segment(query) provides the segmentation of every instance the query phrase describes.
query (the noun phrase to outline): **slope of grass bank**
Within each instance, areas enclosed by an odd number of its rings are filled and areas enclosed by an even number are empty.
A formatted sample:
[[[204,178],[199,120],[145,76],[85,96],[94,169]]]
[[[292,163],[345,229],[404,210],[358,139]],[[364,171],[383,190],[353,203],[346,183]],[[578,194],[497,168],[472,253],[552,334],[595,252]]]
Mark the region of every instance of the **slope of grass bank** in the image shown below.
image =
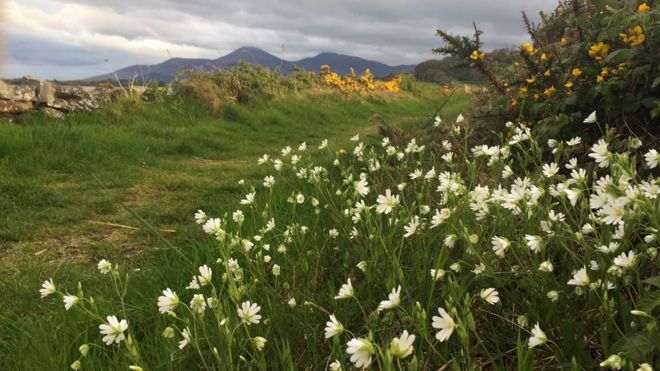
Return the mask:
[[[256,155],[281,148],[284,144],[298,141],[319,142],[326,138],[330,140],[354,131],[370,131],[383,122],[398,123],[402,118],[429,115],[439,100],[432,88],[428,88],[425,96],[406,99],[347,100],[335,94],[312,97],[290,97],[271,102],[232,106],[219,118],[213,117],[200,110],[178,104],[152,104],[125,114],[119,123],[109,124],[104,113],[78,114],[62,122],[34,116],[21,125],[0,127],[0,209],[6,210],[0,219],[0,244],[5,255],[24,252],[30,248],[40,251],[38,242],[57,239],[50,244],[65,244],[75,236],[83,236],[102,229],[99,223],[134,224],[119,208],[118,201],[125,202],[151,223],[164,229],[174,229],[202,203],[212,202],[219,206],[231,199],[237,188],[237,179],[257,176],[252,167]]]
[[[62,122],[34,115],[19,125],[0,125],[0,208],[0,245],[1,259],[0,302],[3,308],[2,325],[6,330],[0,338],[1,369],[67,368],[81,340],[97,337],[98,329],[82,322],[72,326],[69,312],[44,315],[46,309],[36,293],[40,280],[53,276],[73,288],[79,282],[94,286],[99,294],[112,291],[112,287],[91,270],[100,258],[107,258],[128,268],[142,268],[131,288],[133,297],[143,298],[144,303],[130,303],[136,312],[133,320],[140,321],[144,334],[143,347],[153,340],[164,353],[159,335],[160,327],[149,312],[138,308],[149,308],[163,281],[182,282],[188,278],[174,277],[182,270],[174,268],[187,262],[140,224],[134,213],[158,231],[171,244],[185,251],[194,264],[207,260],[203,250],[194,251],[204,240],[191,221],[193,212],[201,207],[217,215],[232,210],[244,188],[237,184],[240,179],[253,183],[265,176],[254,160],[262,154],[278,152],[283,146],[305,141],[314,149],[324,138],[337,145],[353,133],[372,134],[383,123],[405,127],[425,124],[442,99],[439,87],[424,85],[420,95],[348,100],[338,95],[326,94],[310,96],[298,95],[230,107],[219,116],[212,116],[200,109],[171,101],[134,108],[109,115],[105,112],[77,114]],[[455,115],[469,103],[469,96],[457,96],[444,110],[448,116]],[[102,356],[86,365],[114,369],[113,361]],[[169,360],[169,354],[148,353],[155,360]]]

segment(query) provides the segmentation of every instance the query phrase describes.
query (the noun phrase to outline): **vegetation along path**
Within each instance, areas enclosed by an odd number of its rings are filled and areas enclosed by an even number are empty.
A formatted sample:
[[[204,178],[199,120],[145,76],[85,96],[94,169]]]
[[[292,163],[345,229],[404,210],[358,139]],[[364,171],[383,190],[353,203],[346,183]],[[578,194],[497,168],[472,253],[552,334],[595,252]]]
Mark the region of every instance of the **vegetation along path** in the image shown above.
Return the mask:
[[[77,271],[83,261],[86,267],[103,257],[125,261],[165,247],[140,221],[137,216],[156,229],[172,244],[183,247],[200,235],[191,217],[200,206],[215,214],[231,210],[242,191],[238,181],[260,179],[264,176],[254,160],[264,153],[277,153],[282,147],[307,142],[310,148],[316,148],[324,138],[335,144],[355,133],[366,135],[375,133],[379,125],[412,126],[425,124],[443,99],[439,86],[419,84],[419,92],[354,100],[333,92],[319,92],[285,96],[272,100],[231,105],[215,116],[202,108],[174,101],[136,105],[123,102],[99,112],[73,115],[65,120],[48,119],[38,115],[26,118],[20,125],[0,125],[0,245],[0,303],[12,303],[8,308],[22,309],[35,298],[23,298],[22,292],[33,292],[34,285],[57,269]],[[449,114],[456,114],[469,102],[469,95],[454,96],[444,110]]]

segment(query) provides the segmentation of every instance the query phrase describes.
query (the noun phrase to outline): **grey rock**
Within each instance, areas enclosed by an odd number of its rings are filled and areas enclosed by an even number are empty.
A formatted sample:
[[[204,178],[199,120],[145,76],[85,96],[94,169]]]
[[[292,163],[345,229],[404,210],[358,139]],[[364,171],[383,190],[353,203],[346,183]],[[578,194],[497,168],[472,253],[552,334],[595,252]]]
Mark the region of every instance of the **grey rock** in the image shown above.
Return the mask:
[[[49,82],[40,80],[37,93],[38,93],[38,102],[50,106],[54,103],[55,97],[55,91],[56,93],[55,85]]]
[[[12,100],[0,99],[0,113],[5,113],[14,114],[26,112],[31,110],[35,107],[32,102],[26,102],[16,101]]]
[[[56,88],[55,97],[58,98],[68,100],[74,99],[78,100],[83,99],[87,99],[91,98],[91,94],[81,87],[75,86],[59,86]]]
[[[33,102],[37,100],[36,86],[31,85],[13,85],[14,93],[12,99],[16,101],[27,102]]]
[[[10,85],[1,80],[0,81],[0,99],[13,99],[14,93],[14,88]]]
[[[44,107],[40,109],[43,113],[51,117],[53,117],[57,119],[63,119],[66,117],[65,113],[57,109],[50,107]]]
[[[52,103],[47,106],[50,107],[60,110],[67,110],[71,108],[72,107],[67,100],[58,98],[54,98]]]

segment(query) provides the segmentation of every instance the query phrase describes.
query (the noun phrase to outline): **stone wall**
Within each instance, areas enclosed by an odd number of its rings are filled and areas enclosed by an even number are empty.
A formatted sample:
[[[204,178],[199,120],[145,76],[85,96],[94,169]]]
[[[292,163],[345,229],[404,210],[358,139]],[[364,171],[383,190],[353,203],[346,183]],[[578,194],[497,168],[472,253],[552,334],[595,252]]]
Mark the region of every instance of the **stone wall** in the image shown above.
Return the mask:
[[[119,89],[109,84],[104,86],[78,86],[58,85],[51,82],[26,77],[19,80],[12,80],[12,84],[0,80],[0,118],[11,120],[21,114],[33,111],[40,111],[55,117],[62,118],[69,112],[84,110],[88,111],[95,110],[109,102]]]

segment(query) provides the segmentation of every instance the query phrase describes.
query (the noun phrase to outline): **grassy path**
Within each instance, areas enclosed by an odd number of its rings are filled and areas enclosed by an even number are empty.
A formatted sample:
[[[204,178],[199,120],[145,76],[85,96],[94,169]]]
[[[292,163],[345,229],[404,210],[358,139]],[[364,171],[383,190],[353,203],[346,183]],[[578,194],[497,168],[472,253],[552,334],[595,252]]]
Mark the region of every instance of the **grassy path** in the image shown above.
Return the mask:
[[[55,365],[67,368],[75,348],[48,345],[58,338],[74,338],[97,335],[97,329],[84,327],[59,328],[70,313],[52,314],[52,304],[40,300],[37,291],[44,278],[55,277],[64,285],[72,288],[80,281],[87,287],[96,287],[98,295],[112,289],[95,270],[95,263],[103,257],[130,268],[142,268],[133,296],[147,300],[161,289],[161,281],[182,281],[189,278],[175,277],[173,253],[151,234],[140,228],[139,222],[120,205],[125,205],[151,225],[160,230],[168,241],[182,248],[193,249],[204,238],[191,218],[195,210],[202,208],[214,215],[233,210],[243,191],[237,180],[257,181],[265,175],[255,162],[264,152],[274,156],[286,145],[296,146],[305,140],[312,150],[325,138],[335,145],[343,143],[356,132],[363,137],[376,133],[379,124],[407,127],[424,124],[442,99],[439,87],[426,85],[420,95],[387,99],[347,100],[338,96],[291,97],[249,106],[233,106],[221,117],[213,117],[199,110],[174,104],[152,104],[125,113],[123,118],[110,123],[103,112],[75,115],[62,122],[34,116],[21,125],[0,125],[0,226],[0,326],[4,329],[0,339],[0,354],[17,355],[0,360],[0,369],[41,369]],[[457,96],[445,110],[446,117],[454,116],[469,104],[469,96]],[[152,323],[151,313],[134,315],[143,323]],[[143,330],[149,334],[161,330],[154,326]],[[30,358],[20,357],[27,351],[33,352]],[[108,360],[103,360],[97,367],[107,367]],[[169,355],[153,354],[166,360]]]
[[[333,143],[346,140],[353,133],[372,134],[381,123],[413,125],[428,118],[441,100],[439,87],[425,85],[420,96],[390,99],[347,100],[339,96],[287,97],[274,101],[246,106],[235,105],[218,118],[196,109],[175,104],[154,104],[123,112],[123,116],[111,120],[101,112],[76,115],[62,122],[34,116],[21,125],[0,125],[0,242],[0,270],[14,270],[19,264],[54,263],[65,261],[95,261],[102,257],[134,256],[158,245],[119,204],[124,203],[174,241],[184,243],[196,235],[191,216],[198,207],[214,212],[230,209],[240,189],[238,179],[259,179],[262,175],[255,161],[263,153],[276,154],[284,145],[297,145],[304,140],[314,149],[324,138]],[[448,115],[459,111],[468,99],[459,97],[447,109]]]

